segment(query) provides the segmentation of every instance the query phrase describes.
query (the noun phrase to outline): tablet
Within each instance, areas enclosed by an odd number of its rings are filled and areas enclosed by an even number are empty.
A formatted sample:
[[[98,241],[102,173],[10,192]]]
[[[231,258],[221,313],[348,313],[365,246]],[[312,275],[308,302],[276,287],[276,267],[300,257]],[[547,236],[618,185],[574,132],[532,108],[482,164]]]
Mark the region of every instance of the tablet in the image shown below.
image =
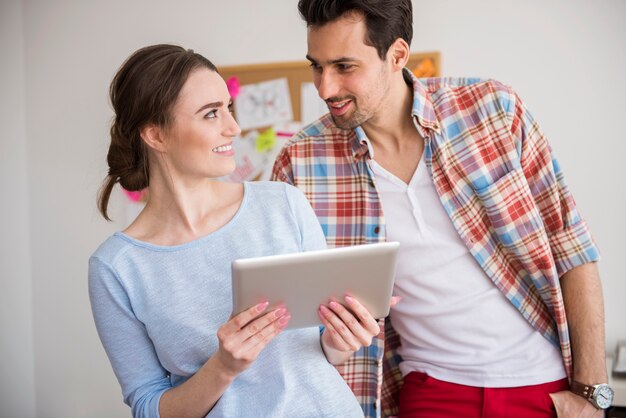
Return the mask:
[[[341,303],[345,303],[344,296],[348,294],[356,298],[377,318],[387,317],[389,310],[395,273],[395,264],[399,246],[399,242],[387,242],[289,254],[277,255],[236,260],[232,262],[233,313],[236,314],[263,301],[269,301],[272,307],[283,302],[292,316],[287,328],[299,328],[322,325],[316,312],[321,304],[327,304],[332,297]]]

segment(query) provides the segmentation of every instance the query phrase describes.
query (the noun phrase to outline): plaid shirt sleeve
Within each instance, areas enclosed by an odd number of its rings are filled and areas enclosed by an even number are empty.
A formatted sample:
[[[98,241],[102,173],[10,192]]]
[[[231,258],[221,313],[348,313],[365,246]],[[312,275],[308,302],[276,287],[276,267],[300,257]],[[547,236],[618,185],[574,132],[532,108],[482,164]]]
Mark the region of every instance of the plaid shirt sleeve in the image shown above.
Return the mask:
[[[497,287],[532,325],[549,340],[560,347],[568,374],[572,369],[571,350],[565,310],[560,289],[559,276],[571,268],[598,259],[598,253],[588,230],[577,209],[546,139],[531,115],[513,90],[493,80],[474,82],[460,88],[435,88],[440,95],[436,112],[441,113],[441,130],[425,148],[432,153],[432,173],[447,211],[475,258]]]
[[[598,251],[586,224],[578,212],[574,199],[567,185],[561,168],[549,144],[539,126],[517,94],[513,94],[514,100],[514,112],[511,127],[513,137],[517,139],[521,145],[521,165],[523,169],[536,205],[541,215],[551,251],[559,277],[576,266],[595,261],[599,259]]]

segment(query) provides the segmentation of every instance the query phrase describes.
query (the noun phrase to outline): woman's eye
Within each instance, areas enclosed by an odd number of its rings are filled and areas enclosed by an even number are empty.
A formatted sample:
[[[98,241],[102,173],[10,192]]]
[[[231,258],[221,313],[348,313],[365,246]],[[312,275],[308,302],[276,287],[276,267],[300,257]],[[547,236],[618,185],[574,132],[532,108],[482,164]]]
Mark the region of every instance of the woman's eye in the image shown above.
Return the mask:
[[[205,114],[204,118],[207,119],[217,118],[217,111],[218,110],[214,109]]]

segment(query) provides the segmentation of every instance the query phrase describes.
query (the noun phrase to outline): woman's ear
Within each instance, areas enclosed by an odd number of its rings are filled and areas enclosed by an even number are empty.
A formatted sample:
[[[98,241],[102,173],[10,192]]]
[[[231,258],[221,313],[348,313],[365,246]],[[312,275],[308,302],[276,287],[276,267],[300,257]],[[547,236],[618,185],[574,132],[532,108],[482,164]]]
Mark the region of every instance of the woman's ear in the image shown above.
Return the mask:
[[[140,130],[140,134],[141,138],[148,147],[158,152],[165,152],[166,150],[165,136],[162,128],[154,124],[147,124]]]
[[[401,38],[397,38],[391,45],[388,51],[391,57],[391,64],[393,69],[397,71],[400,70],[400,71],[407,65],[410,55],[410,48],[407,42]]]

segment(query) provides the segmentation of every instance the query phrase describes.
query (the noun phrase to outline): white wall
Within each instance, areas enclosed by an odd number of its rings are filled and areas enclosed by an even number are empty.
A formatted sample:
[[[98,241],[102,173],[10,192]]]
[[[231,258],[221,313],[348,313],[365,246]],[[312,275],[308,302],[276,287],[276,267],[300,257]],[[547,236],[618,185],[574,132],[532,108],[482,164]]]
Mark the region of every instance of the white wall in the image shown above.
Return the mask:
[[[304,59],[307,37],[292,0],[255,1],[237,0],[179,1],[153,0],[89,2],[78,0],[21,1],[23,9],[2,5],[2,30],[18,43],[3,44],[2,89],[11,93],[2,96],[2,201],[14,205],[2,220],[2,246],[18,252],[9,261],[2,260],[2,302],[10,298],[11,317],[20,317],[13,323],[2,318],[2,335],[16,335],[3,350],[15,353],[10,365],[23,364],[25,395],[11,400],[12,410],[27,411],[32,398],[32,365],[34,360],[37,417],[103,417],[130,416],[93,326],[87,295],[86,274],[88,256],[107,235],[124,226],[124,203],[120,195],[113,195],[112,214],[119,222],[107,225],[95,212],[95,193],[106,171],[105,161],[111,112],[106,98],[109,81],[120,64],[135,49],[155,42],[175,42],[194,49],[221,65]],[[626,305],[621,300],[626,294],[626,270],[619,243],[626,230],[620,208],[624,203],[620,178],[623,174],[624,135],[619,126],[626,84],[620,70],[625,68],[626,3],[620,0],[564,0],[542,1],[484,0],[469,2],[460,0],[414,1],[415,31],[413,50],[441,50],[444,75],[477,75],[497,78],[513,86],[521,93],[552,141],[583,214],[587,218],[603,252],[602,272],[606,297],[608,344],[612,348],[618,337],[626,338]],[[34,358],[30,337],[31,314],[34,334]],[[0,416],[4,416],[4,398],[0,398]],[[28,296],[32,276],[32,307]],[[0,370],[13,370],[2,363]],[[12,240],[21,233],[20,242]]]
[[[0,417],[33,417],[35,412],[35,402],[32,309],[32,291],[29,224],[28,217],[29,209],[24,98],[24,67],[21,6],[18,0],[0,2],[0,54],[2,61],[0,83],[0,173],[0,230],[2,234],[0,241],[0,370],[3,376],[0,382]]]

